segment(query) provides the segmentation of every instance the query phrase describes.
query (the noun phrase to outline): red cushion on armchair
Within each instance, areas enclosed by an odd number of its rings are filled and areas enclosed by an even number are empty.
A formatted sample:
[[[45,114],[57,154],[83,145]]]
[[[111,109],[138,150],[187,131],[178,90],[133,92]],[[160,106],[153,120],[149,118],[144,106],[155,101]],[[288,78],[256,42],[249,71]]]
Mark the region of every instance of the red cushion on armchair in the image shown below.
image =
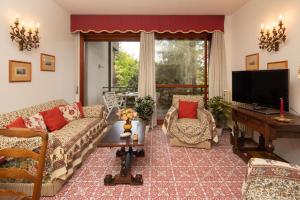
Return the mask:
[[[179,100],[178,116],[179,120],[181,118],[186,118],[195,119],[197,118],[197,114],[198,102],[184,101]]]

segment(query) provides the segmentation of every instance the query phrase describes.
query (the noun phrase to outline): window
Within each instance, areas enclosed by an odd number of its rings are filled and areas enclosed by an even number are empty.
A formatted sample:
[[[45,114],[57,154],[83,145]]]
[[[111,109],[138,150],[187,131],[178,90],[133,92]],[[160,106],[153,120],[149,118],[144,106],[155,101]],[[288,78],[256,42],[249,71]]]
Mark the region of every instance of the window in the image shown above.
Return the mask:
[[[174,94],[180,94],[184,95],[193,94],[203,95],[207,99],[207,67],[208,39],[189,39],[185,38],[180,40],[172,38],[173,39],[164,39],[156,40],[155,52],[156,72],[157,96],[157,109],[158,119],[164,119],[166,113],[172,103],[172,98]]]

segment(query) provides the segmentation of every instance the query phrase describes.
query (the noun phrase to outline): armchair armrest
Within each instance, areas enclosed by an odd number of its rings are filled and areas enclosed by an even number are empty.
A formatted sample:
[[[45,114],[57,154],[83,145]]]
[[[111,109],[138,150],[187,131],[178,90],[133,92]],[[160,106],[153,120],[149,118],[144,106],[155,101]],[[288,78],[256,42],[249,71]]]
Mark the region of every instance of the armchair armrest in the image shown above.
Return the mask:
[[[216,129],[216,125],[215,120],[211,112],[210,112],[204,108],[198,108],[197,111],[197,115],[198,119],[202,120],[201,119],[201,114],[203,117],[203,112],[205,116],[208,120],[210,127],[212,135],[212,139],[215,143],[219,143],[217,142],[219,141]]]
[[[177,120],[178,116],[178,114],[177,109],[173,106],[171,106],[171,107],[168,111],[165,117],[164,122],[162,128],[163,132],[166,134],[167,134],[171,123],[173,122],[171,121]]]
[[[87,106],[83,107],[84,116],[88,118],[106,118],[107,113],[106,110],[105,106],[103,105],[95,105],[91,106]]]

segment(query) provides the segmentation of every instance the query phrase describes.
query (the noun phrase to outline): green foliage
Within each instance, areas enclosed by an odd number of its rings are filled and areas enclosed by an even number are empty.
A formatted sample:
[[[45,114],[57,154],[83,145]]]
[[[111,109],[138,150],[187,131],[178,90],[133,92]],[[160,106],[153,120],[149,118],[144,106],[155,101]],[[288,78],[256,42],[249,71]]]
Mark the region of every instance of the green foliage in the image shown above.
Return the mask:
[[[150,96],[145,96],[147,97],[139,98],[137,99],[135,103],[135,109],[138,114],[139,118],[140,118],[146,121],[149,121],[151,116],[152,116],[153,112],[154,105],[155,103],[152,97]]]
[[[225,102],[221,96],[217,96],[212,98],[208,101],[208,105],[209,109],[214,117],[217,124],[217,126],[222,126],[222,124],[224,124],[229,116],[231,110],[230,109],[229,104]]]
[[[138,80],[138,60],[134,58],[126,52],[121,50],[117,53],[115,60],[115,70],[117,82],[117,86],[122,87],[130,87],[137,88]]]
[[[159,84],[204,84],[204,42],[195,40],[157,40],[156,43],[156,83]]]

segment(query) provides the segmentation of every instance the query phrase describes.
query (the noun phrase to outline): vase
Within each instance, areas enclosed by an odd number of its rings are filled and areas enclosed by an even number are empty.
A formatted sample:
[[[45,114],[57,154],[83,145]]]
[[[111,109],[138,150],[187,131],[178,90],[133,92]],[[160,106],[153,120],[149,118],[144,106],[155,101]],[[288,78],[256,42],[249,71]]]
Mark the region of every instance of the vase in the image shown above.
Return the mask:
[[[130,132],[131,134],[132,123],[131,125],[131,120],[127,119],[124,125],[123,126],[124,130],[124,134],[126,132]]]

